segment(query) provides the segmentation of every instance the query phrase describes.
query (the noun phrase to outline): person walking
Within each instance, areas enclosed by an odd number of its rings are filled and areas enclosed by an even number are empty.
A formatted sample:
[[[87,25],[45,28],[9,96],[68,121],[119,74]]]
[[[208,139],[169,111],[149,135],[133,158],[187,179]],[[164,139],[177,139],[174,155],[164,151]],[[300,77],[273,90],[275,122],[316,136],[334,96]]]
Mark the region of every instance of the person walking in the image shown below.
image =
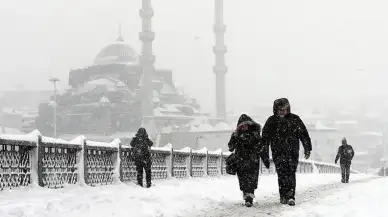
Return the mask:
[[[139,128],[135,136],[130,143],[130,144],[132,148],[131,157],[135,164],[137,173],[137,182],[142,188],[143,186],[143,170],[145,170],[146,176],[146,184],[147,188],[151,188],[151,169],[152,161],[151,157],[150,148],[153,144],[153,143],[148,137],[148,135],[145,129],[146,128]]]
[[[260,167],[260,157],[267,168],[269,168],[269,160],[268,151],[262,150],[262,146],[260,142],[261,138],[260,134],[261,128],[260,124],[259,124],[254,121],[247,114],[242,114],[239,119],[237,125],[235,132],[232,133],[231,138],[228,144],[229,151],[234,152],[235,156],[236,171],[238,178],[240,190],[243,192],[243,198],[247,207],[252,207],[254,196],[255,198],[254,192],[257,188],[258,184],[258,179]]]
[[[344,183],[349,183],[350,168],[351,162],[354,156],[354,151],[351,145],[348,144],[346,138],[343,138],[342,140],[342,144],[338,149],[338,151],[335,160],[335,164],[337,164],[338,160],[339,159],[340,159],[341,175],[342,177],[341,182]]]
[[[262,137],[263,145],[271,147],[272,156],[275,166],[278,178],[278,183],[280,199],[281,204],[287,204],[291,206],[295,205],[296,173],[299,160],[299,152],[300,148],[299,141],[302,142],[304,149],[305,159],[308,159],[312,150],[311,140],[308,131],[303,122],[298,115],[291,113],[290,103],[287,98],[275,99],[273,106],[273,115],[268,118],[263,128]]]

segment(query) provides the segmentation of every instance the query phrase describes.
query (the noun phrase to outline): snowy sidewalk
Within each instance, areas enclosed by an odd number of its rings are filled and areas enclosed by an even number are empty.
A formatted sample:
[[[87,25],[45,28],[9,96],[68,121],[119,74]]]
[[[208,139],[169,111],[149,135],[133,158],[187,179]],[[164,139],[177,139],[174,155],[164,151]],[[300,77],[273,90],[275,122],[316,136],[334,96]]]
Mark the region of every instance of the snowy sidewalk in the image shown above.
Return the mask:
[[[304,203],[299,206],[284,212],[282,216],[293,217],[363,217],[367,216],[376,217],[388,217],[388,178],[382,178],[366,183],[351,185],[337,190],[326,197],[312,200]]]
[[[238,216],[251,217],[269,216],[280,217],[289,217],[288,213],[283,215],[283,212],[293,208],[286,205],[281,205],[279,202],[279,198],[276,178],[274,176],[269,179],[264,179],[259,182],[258,190],[256,190],[256,197],[254,201],[254,206],[250,208],[245,207],[242,200],[242,196],[240,192],[231,197],[217,203],[211,204],[203,208],[179,215],[181,217],[204,217],[220,217],[229,216],[240,217]],[[297,176],[296,203],[297,206],[311,200],[322,198],[330,193],[338,191],[339,189],[348,187],[357,183],[367,183],[376,178],[371,176],[363,175],[351,175],[351,183],[347,184],[347,185],[340,182],[340,174],[328,175],[316,175],[312,174],[308,175],[301,175]]]
[[[237,177],[232,177],[212,178],[208,178],[181,180],[167,180],[155,182],[156,185],[149,189],[138,187],[132,184],[125,184],[97,187],[70,187],[54,190],[41,188],[12,190],[0,192],[0,217],[108,217],[157,217],[190,216],[201,211],[210,211],[214,214],[218,214],[217,206],[222,211],[236,208],[241,209],[245,208],[240,206],[242,197],[238,187]],[[310,174],[306,175],[298,174],[298,190],[319,186],[323,184],[338,183],[340,178],[338,174],[334,175],[324,175]],[[261,176],[259,182],[259,188],[257,192],[257,200],[265,200],[265,198],[277,198],[277,180],[276,176]],[[351,180],[358,180],[369,179],[369,176],[363,175],[352,175]]]

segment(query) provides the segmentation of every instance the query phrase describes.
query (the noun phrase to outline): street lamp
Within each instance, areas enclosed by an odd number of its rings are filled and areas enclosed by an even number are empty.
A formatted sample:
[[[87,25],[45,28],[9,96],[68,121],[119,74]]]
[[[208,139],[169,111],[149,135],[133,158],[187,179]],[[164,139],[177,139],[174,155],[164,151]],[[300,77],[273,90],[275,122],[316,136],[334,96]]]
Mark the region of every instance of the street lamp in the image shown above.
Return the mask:
[[[57,99],[56,101],[57,95],[56,85],[60,80],[57,78],[53,77],[48,80],[53,83],[54,91],[54,102],[53,109],[54,113],[53,117],[54,133],[54,137],[56,137],[57,133],[57,129],[56,118],[57,114],[55,113],[57,113],[56,109],[57,105]]]

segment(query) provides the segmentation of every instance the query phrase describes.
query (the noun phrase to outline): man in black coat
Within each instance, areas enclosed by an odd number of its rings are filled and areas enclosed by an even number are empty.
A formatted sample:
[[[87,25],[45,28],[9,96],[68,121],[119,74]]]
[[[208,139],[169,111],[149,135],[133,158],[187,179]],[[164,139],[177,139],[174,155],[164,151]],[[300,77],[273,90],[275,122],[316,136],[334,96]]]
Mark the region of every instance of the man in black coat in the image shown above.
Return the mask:
[[[347,142],[346,138],[343,138],[342,140],[342,144],[339,148],[335,159],[335,165],[340,157],[340,162],[342,179],[341,182],[344,183],[349,183],[349,179],[350,169],[351,162],[354,156],[354,151],[351,145],[347,144]]]
[[[236,168],[240,189],[243,193],[243,197],[245,201],[246,206],[248,207],[252,206],[254,196],[254,192],[258,185],[258,179],[260,167],[260,157],[265,165],[269,169],[269,159],[268,152],[263,152],[262,148],[260,132],[261,130],[261,126],[250,118],[247,114],[242,114],[239,119],[237,125],[235,132],[233,133],[229,142],[228,147],[230,152],[235,152],[236,160]]]
[[[150,148],[153,144],[153,142],[148,138],[148,134],[144,128],[139,128],[138,132],[132,140],[130,144],[132,148],[132,152],[131,153],[132,159],[135,163],[137,174],[137,179],[138,185],[143,186],[143,170],[144,168],[146,174],[146,178],[147,188],[151,187],[151,169],[152,161],[150,152]]]
[[[291,113],[290,104],[287,98],[282,98],[274,101],[273,110],[273,115],[268,118],[263,129],[262,136],[263,142],[267,147],[270,146],[271,148],[273,160],[277,172],[280,198],[280,202],[283,204],[287,204],[291,206],[295,205],[296,174],[299,158],[299,141],[301,141],[304,147],[305,159],[309,158],[312,149],[311,140],[306,127],[298,115]]]

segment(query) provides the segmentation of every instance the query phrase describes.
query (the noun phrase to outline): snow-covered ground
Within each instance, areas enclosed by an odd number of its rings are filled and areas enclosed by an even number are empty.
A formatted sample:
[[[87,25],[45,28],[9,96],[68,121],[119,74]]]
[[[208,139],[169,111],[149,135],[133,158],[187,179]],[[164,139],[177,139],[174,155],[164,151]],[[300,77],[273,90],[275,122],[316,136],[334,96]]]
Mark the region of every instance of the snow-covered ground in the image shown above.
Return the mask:
[[[333,190],[327,197],[315,199],[304,203],[299,206],[289,210],[284,213],[283,216],[292,217],[363,217],[367,216],[380,217],[388,217],[388,178],[382,178],[380,179],[374,180],[367,183],[361,183],[356,185],[352,185],[345,188],[340,188]]]
[[[188,216],[240,216],[238,213],[254,210],[265,205],[262,201],[272,201],[266,209],[276,206],[278,201],[276,176],[261,176],[258,187],[255,207],[249,209],[241,206],[241,195],[236,177],[208,178],[180,180],[171,180],[157,181],[153,187],[149,189],[137,187],[133,184],[122,184],[98,187],[86,187],[70,186],[66,188],[53,190],[40,188],[34,188],[0,191],[0,217],[7,217],[101,217],[159,217]],[[309,192],[313,189],[324,192],[334,187],[345,186],[344,184],[332,184],[339,182],[340,178],[338,174],[332,175],[323,175],[311,174],[305,175],[299,174],[297,180],[297,191],[302,193]],[[297,197],[297,207],[293,210],[296,212],[286,216],[302,216],[297,213],[305,206],[307,207],[315,205],[315,200],[307,201],[313,205],[309,205],[305,202],[301,203]],[[369,175],[351,175],[352,181],[370,179]],[[312,199],[318,196],[314,193],[310,193]],[[343,195],[345,197],[354,194],[347,194],[345,189]],[[307,197],[300,196],[304,201]]]

